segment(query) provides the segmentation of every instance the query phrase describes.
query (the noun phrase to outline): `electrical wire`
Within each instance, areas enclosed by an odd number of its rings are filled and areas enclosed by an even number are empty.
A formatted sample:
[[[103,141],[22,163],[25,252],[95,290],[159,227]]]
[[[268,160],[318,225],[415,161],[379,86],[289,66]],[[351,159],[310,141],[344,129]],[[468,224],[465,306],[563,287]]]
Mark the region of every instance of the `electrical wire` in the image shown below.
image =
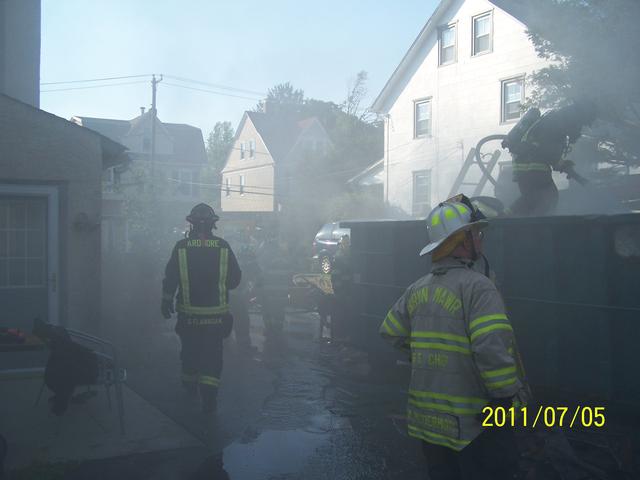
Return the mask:
[[[74,90],[79,90],[100,88],[107,87],[138,84],[144,83],[148,83],[145,81],[134,81],[132,82],[122,82],[100,85],[87,86],[77,87],[61,88],[57,89],[43,90],[39,91],[42,93],[58,92]]]
[[[212,83],[202,81],[198,80],[181,77],[170,75],[164,75],[164,77],[179,81],[197,84],[211,87],[226,90],[234,91],[253,95],[257,95],[261,97],[266,97],[267,93],[243,89]]]
[[[161,86],[171,86],[186,89],[203,92],[224,96],[237,98],[254,101],[260,101],[262,98],[249,97],[232,94],[210,90],[193,87],[182,85],[170,83],[166,81],[158,84]]]
[[[98,78],[94,79],[78,80],[63,81],[51,82],[41,82],[40,85],[56,85],[67,84],[84,83],[100,81],[118,80],[123,79],[134,78],[149,77],[153,74],[144,74],[142,75],[135,75],[112,77]]]

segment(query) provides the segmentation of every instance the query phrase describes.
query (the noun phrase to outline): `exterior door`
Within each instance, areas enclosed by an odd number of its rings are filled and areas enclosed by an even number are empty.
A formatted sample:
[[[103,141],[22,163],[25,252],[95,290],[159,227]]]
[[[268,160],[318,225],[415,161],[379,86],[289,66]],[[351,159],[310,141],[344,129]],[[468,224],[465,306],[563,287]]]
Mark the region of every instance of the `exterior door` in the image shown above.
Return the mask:
[[[0,185],[0,306],[0,325],[16,327],[29,331],[35,317],[54,323],[58,323],[58,247],[57,241],[58,223],[58,195],[55,187],[35,186]]]

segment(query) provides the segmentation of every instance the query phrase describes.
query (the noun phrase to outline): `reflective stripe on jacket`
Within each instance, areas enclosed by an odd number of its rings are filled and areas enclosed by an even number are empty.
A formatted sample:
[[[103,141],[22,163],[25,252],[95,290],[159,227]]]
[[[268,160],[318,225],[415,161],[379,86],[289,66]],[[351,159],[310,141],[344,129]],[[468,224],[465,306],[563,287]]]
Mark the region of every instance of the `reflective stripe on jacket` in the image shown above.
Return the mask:
[[[176,311],[192,317],[211,317],[229,313],[228,290],[238,287],[241,277],[241,273],[235,255],[226,241],[221,238],[210,235],[199,238],[190,238],[179,241],[174,248],[170,259],[165,270],[165,278],[163,282],[163,298],[172,298],[178,288]]]
[[[407,410],[409,434],[414,437],[460,451],[482,432],[479,415],[491,398],[520,397],[524,401],[524,374],[519,367],[515,338],[501,298],[494,284],[487,277],[471,269],[471,263],[449,257],[435,263],[431,273],[412,284],[390,310],[380,328],[381,335],[397,347],[410,351],[412,370]]]

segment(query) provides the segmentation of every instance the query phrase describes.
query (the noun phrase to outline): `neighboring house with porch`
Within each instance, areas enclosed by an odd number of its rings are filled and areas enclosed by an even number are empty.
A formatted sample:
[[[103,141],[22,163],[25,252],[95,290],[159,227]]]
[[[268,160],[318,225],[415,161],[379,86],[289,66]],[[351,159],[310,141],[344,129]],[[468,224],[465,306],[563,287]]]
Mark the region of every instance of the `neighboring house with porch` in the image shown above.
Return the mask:
[[[332,143],[324,127],[316,117],[305,118],[295,114],[246,111],[243,116],[237,129],[233,144],[222,172],[221,205],[222,212],[235,214],[236,218],[244,215],[262,219],[273,218],[279,213],[286,214],[287,206],[295,201],[296,168],[310,155],[325,155],[332,147]]]
[[[525,102],[527,77],[533,72],[549,64],[538,56],[526,33],[526,10],[515,0],[442,0],[374,102],[373,110],[385,116],[384,196],[387,201],[416,217],[426,216],[432,206],[447,198],[470,151],[482,137],[493,134],[507,133],[522,115],[521,105]],[[471,168],[465,182],[477,183],[481,174],[477,166]],[[474,186],[461,186],[460,191],[472,194]],[[493,195],[492,189],[486,188],[484,194]],[[504,157],[499,161],[511,159]]]
[[[202,132],[198,128],[185,124],[165,123],[156,118],[155,139],[155,160],[151,163],[153,113],[142,108],[139,116],[131,120],[110,119],[75,116],[70,121],[99,133],[127,147],[131,162],[125,166],[116,166],[105,171],[103,182],[103,250],[108,251],[126,251],[129,247],[128,223],[124,213],[126,192],[142,192],[144,188],[149,188],[152,175],[156,180],[158,192],[158,201],[162,203],[162,211],[167,222],[179,230],[184,224],[184,218],[193,206],[201,201],[213,202],[215,189],[201,188],[203,169],[208,165]]]

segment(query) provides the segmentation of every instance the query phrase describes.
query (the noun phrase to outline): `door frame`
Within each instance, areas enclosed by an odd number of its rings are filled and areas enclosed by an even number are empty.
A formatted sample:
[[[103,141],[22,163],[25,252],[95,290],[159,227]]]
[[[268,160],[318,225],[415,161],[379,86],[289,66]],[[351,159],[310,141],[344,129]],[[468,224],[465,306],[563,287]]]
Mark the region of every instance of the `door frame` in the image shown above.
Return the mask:
[[[48,321],[53,324],[59,324],[59,297],[60,285],[59,262],[59,198],[58,187],[50,185],[38,185],[6,184],[0,184],[0,195],[23,196],[45,197],[47,201],[47,286],[48,308]]]

